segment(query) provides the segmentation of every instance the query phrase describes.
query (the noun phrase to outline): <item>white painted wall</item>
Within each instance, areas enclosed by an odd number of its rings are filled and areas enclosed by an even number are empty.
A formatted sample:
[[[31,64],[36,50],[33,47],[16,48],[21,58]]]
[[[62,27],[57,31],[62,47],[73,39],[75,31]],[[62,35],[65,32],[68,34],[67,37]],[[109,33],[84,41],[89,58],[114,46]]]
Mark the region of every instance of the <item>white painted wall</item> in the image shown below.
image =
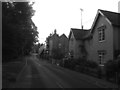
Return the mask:
[[[89,54],[90,58],[89,59],[96,61],[98,63],[99,63],[98,58],[98,50],[106,50],[106,54],[104,58],[104,60],[105,62],[109,60],[113,60],[113,27],[109,24],[105,18],[106,17],[100,16],[98,20],[94,29],[93,39],[91,40],[93,40],[91,46],[90,45],[90,50]],[[105,41],[103,42],[99,42],[98,39],[98,32],[97,28],[101,26],[102,24],[106,25],[105,34]]]

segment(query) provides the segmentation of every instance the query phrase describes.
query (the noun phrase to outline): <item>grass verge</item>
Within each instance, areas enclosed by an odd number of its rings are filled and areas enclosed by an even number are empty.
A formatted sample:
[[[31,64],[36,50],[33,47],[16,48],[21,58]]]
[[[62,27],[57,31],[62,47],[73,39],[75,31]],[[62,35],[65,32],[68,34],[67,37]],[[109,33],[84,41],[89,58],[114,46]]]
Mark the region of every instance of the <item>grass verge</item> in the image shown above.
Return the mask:
[[[11,83],[15,83],[16,81],[16,79],[20,71],[21,71],[25,64],[24,59],[25,58],[18,58],[20,59],[16,59],[16,61],[11,62],[7,63],[3,63],[2,66],[2,88],[8,88]]]

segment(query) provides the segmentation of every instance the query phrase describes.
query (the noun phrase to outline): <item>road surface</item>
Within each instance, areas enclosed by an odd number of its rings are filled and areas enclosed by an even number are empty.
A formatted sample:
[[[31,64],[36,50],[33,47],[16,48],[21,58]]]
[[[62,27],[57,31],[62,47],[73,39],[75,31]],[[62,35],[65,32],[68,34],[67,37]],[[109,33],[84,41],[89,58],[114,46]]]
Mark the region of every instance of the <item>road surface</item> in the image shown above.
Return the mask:
[[[81,74],[77,72],[71,71],[67,69],[62,68],[62,67],[50,64],[42,60],[37,59],[35,55],[31,56],[26,58],[26,64],[23,68],[18,76],[17,81],[14,85],[11,85],[12,88],[101,88],[95,83],[91,82]]]

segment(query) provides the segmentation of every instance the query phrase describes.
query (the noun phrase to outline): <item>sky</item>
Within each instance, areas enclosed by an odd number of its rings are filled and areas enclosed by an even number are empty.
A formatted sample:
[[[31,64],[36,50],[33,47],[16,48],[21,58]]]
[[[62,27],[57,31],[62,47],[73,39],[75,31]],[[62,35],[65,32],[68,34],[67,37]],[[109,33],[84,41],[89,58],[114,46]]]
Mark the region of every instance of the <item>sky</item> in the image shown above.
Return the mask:
[[[46,39],[50,34],[50,33],[54,33],[55,28],[56,29],[58,34],[61,35],[64,33],[67,36],[67,38],[70,32],[70,28],[77,28],[81,29],[81,10],[79,9],[83,9],[82,14],[82,23],[84,27],[82,28],[86,29],[90,29],[95,17],[97,13],[97,10],[100,9],[109,11],[118,12],[118,3],[120,0],[35,0],[35,4],[33,5],[33,9],[36,11],[34,16],[32,18],[33,22],[34,22],[38,29],[39,35],[39,41],[40,43],[44,43]]]

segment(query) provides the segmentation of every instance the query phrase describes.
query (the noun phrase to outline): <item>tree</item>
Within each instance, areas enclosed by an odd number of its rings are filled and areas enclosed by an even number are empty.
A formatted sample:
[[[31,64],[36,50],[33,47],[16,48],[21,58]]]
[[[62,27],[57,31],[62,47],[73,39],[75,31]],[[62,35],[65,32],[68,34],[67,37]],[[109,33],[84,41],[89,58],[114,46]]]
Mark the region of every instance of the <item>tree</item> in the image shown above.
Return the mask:
[[[34,3],[33,4],[29,4],[29,2],[2,2],[2,30],[3,28],[2,33],[2,55],[3,61],[8,61],[9,59],[9,61],[15,58],[17,58],[21,56],[23,56],[27,54],[31,51],[33,44],[37,42],[38,35],[37,28],[31,19],[35,12],[32,8],[32,6]]]

